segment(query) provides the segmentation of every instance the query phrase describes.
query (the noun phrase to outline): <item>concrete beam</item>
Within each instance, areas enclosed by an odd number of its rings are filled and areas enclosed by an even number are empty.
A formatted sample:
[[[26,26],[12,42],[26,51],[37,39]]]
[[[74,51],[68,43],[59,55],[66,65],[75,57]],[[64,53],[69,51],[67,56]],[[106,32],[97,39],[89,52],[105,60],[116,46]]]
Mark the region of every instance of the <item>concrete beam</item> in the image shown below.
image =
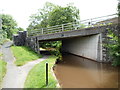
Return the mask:
[[[102,32],[103,32],[104,28],[103,30],[104,27],[100,26],[102,27],[95,27],[87,28],[79,30],[66,31],[57,33],[49,34],[34,36],[31,37],[37,37],[39,41],[52,40],[62,40],[68,38],[78,37],[91,35],[98,34]]]

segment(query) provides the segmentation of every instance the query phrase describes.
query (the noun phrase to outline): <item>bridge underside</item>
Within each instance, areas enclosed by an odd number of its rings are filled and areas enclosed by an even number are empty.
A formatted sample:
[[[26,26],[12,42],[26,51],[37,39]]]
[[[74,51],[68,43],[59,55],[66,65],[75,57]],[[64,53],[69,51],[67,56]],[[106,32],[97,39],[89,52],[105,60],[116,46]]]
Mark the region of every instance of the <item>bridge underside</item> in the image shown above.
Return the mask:
[[[80,37],[72,38],[63,40],[62,43],[62,51],[67,52],[80,56],[94,60],[100,62],[102,61],[102,47],[101,42],[102,44],[101,39],[101,34],[97,34],[95,35]]]
[[[52,40],[54,39],[48,40],[44,40],[47,41],[54,41],[58,40],[56,41],[61,40],[62,42],[62,50],[63,52],[67,52],[75,55],[84,57],[95,61],[102,62],[102,39],[101,34],[95,34],[93,35],[83,36],[68,38],[56,39]]]

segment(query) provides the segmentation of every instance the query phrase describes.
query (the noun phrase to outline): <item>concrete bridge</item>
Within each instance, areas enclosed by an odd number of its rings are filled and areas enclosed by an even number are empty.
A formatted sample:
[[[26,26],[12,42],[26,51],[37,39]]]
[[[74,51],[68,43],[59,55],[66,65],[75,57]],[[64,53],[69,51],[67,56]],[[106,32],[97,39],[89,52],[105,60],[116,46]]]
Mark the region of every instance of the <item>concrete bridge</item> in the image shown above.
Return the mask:
[[[89,22],[90,25],[86,27],[82,28],[75,24],[71,23],[54,26],[47,28],[46,30],[42,28],[41,30],[34,30],[34,32],[29,32],[25,31],[23,32],[19,32],[17,36],[16,34],[14,37],[14,44],[17,45],[26,45],[28,46],[36,52],[40,53],[39,49],[40,47],[39,43],[45,41],[56,41],[61,40],[62,42],[62,51],[68,52],[73,54],[94,60],[100,62],[105,62],[110,61],[111,58],[110,57],[108,52],[109,52],[108,48],[103,45],[111,43],[109,41],[110,37],[107,36],[108,32],[109,28],[110,29],[116,34],[117,34],[118,26],[117,24],[109,21],[109,23],[105,24],[99,22],[99,24],[98,26],[98,22],[93,24],[92,24]],[[51,34],[51,30],[55,32],[53,32]],[[48,32],[46,34],[46,31],[50,31]],[[56,28],[55,29],[55,30],[52,29]],[[59,27],[59,31],[58,29]],[[56,33],[55,31],[56,29]]]

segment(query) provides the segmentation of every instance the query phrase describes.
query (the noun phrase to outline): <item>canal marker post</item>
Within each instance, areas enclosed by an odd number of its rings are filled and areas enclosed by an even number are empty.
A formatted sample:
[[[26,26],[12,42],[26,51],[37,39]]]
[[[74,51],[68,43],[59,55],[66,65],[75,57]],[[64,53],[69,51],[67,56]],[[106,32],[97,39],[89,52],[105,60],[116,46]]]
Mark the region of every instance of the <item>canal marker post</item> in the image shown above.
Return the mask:
[[[46,87],[48,84],[48,62],[46,62]]]

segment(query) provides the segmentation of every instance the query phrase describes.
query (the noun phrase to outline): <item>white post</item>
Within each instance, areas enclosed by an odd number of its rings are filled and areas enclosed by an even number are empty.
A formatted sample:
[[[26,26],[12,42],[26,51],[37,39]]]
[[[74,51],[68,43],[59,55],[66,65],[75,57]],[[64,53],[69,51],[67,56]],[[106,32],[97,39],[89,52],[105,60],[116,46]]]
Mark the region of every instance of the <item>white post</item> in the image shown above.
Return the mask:
[[[43,31],[43,27],[42,30],[42,35],[44,32]]]
[[[91,20],[91,28],[92,26],[92,18]]]

